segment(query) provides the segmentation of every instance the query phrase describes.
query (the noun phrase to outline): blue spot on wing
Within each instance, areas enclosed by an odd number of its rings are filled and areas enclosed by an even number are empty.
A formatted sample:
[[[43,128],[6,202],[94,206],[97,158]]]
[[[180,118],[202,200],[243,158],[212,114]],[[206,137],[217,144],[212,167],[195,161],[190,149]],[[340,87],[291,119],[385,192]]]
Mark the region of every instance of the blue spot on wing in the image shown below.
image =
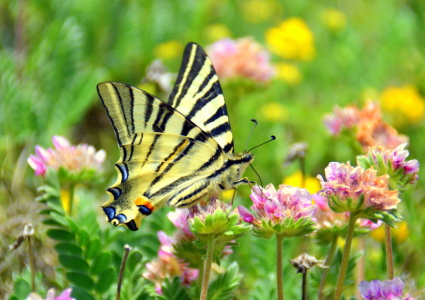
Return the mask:
[[[116,213],[115,208],[111,207],[103,207],[103,210],[107,217],[109,222],[114,218]]]
[[[128,169],[126,164],[116,164],[116,165],[118,168],[122,176],[122,180],[121,181],[122,183],[126,181],[127,181],[127,180],[129,176],[129,174]]]
[[[127,218],[124,214],[120,214],[115,217],[120,223],[126,223],[124,222],[128,219]]]
[[[119,188],[115,187],[112,187],[106,190],[111,193],[113,196],[115,200],[119,198],[121,196],[122,192],[123,191]]]

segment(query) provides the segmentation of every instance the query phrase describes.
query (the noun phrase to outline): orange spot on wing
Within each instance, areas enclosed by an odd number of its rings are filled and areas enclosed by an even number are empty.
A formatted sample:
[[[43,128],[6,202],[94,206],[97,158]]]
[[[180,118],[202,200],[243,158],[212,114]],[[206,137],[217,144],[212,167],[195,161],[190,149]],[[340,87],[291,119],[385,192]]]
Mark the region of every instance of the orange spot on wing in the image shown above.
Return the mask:
[[[150,209],[152,212],[154,209],[154,207],[149,200],[142,198],[135,198],[137,199],[133,202],[138,206],[143,205]]]

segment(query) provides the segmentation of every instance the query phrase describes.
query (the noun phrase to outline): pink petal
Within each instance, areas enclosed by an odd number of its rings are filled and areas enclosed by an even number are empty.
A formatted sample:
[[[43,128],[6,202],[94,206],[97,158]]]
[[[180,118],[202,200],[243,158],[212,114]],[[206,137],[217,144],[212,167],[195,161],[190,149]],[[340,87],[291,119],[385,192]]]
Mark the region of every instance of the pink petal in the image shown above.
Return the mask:
[[[245,222],[252,223],[254,220],[254,216],[250,213],[248,209],[243,206],[239,205],[238,207],[238,211],[240,215]]]
[[[59,150],[59,149],[66,148],[70,146],[70,142],[64,137],[60,136],[53,136],[52,139],[53,145],[54,143],[55,148]]]
[[[41,159],[34,155],[30,155],[30,156],[27,160],[27,161],[31,167],[32,168],[35,170],[35,174],[36,176],[45,175],[47,167],[46,166]]]

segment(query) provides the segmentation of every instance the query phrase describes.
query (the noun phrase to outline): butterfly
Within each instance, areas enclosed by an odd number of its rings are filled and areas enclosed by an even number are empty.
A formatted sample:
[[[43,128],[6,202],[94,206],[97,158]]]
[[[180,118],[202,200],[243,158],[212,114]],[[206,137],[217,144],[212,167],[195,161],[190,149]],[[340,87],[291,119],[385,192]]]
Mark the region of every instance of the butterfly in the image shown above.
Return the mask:
[[[216,73],[210,60],[202,48],[194,43],[188,43],[184,51],[181,67],[174,87],[167,102],[163,101],[148,93],[135,87],[120,82],[102,82],[97,85],[98,94],[112,124],[121,154],[115,166],[118,173],[117,181],[107,191],[110,195],[109,199],[102,207],[108,221],[116,225],[125,225],[131,230],[138,230],[144,217],[165,205],[179,208],[188,207],[207,197],[217,197],[225,190],[235,189],[239,184],[249,184],[248,178],[242,178],[244,171],[255,157],[248,152],[235,154],[232,134],[222,90]]]

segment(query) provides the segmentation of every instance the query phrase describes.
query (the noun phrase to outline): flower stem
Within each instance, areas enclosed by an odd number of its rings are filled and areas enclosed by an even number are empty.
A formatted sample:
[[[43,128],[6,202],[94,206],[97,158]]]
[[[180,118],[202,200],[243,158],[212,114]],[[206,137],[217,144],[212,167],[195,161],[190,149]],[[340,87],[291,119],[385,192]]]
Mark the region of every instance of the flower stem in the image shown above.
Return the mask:
[[[283,253],[283,236],[280,234],[276,234],[277,247],[276,248],[276,272],[277,284],[278,300],[282,300],[284,299],[283,292],[283,267],[282,263]]]
[[[336,300],[340,300],[342,296],[343,289],[350,255],[352,241],[354,233],[355,225],[355,223],[357,219],[357,215],[352,213],[350,213],[350,217],[347,232],[343,255],[338,279],[337,286],[334,298]]]
[[[389,225],[385,224],[385,245],[386,257],[387,275],[389,280],[393,280],[394,276],[393,256],[392,246],[391,235],[391,229]]]
[[[125,250],[121,264],[119,274],[117,287],[116,300],[118,300],[120,299],[120,295],[124,273],[128,256],[131,249],[131,247],[130,246],[126,244],[124,247]]]
[[[330,268],[331,261],[332,263],[337,248],[338,234],[333,234],[332,242],[331,245],[328,256],[324,265],[328,267],[329,267],[329,268],[325,268],[322,276],[321,283],[319,289],[318,295],[318,300],[323,300],[324,296],[324,291],[323,291],[325,284]]]
[[[211,274],[211,267],[213,259],[214,247],[215,241],[215,237],[212,233],[208,236],[207,247],[207,251],[203,274],[202,285],[200,300],[206,300],[208,291],[210,272]]]
[[[302,298],[300,299],[304,300],[307,300],[307,287],[306,289],[307,283],[307,270],[305,270],[305,271],[302,275]]]

